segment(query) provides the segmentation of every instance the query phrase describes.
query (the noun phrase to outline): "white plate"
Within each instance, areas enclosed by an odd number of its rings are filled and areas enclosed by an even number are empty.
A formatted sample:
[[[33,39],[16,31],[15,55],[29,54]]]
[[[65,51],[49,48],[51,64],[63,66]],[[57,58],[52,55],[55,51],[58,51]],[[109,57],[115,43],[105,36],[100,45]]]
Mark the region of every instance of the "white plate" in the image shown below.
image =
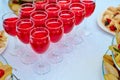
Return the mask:
[[[5,33],[7,37],[7,41],[5,43],[5,47],[1,48],[0,49],[0,54],[2,54],[4,52],[7,47],[8,41],[8,35]]]
[[[114,35],[115,35],[115,32],[110,31],[108,28],[106,28],[102,22],[102,19],[104,11],[98,16],[97,22],[100,28],[106,32],[111,34]]]

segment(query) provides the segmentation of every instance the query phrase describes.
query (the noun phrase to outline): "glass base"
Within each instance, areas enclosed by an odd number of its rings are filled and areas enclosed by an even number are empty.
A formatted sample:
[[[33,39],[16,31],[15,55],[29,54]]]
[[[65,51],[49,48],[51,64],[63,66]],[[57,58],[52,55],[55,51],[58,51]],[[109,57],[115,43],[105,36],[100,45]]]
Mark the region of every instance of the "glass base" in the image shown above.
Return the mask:
[[[38,60],[36,55],[29,53],[31,54],[26,53],[24,54],[20,57],[22,62],[22,63],[27,64],[31,64]]]
[[[50,63],[55,64],[62,62],[63,58],[62,54],[56,52],[52,52],[48,54],[48,58],[50,62]]]
[[[50,64],[49,64],[45,62],[40,61],[36,63],[33,65],[33,71],[38,74],[41,75],[48,74],[46,73],[50,72]]]

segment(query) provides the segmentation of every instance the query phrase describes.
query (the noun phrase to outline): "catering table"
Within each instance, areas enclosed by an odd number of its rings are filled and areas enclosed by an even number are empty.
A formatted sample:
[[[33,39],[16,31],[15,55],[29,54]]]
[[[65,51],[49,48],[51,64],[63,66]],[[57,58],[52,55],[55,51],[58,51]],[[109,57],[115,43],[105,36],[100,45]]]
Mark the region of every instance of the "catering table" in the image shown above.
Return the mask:
[[[13,44],[13,38],[9,36],[9,40],[8,45],[6,49],[3,54],[4,57],[6,58],[10,65],[12,65],[16,70],[17,71],[13,70],[13,73],[21,80],[102,80],[103,76],[102,75],[102,68],[101,70],[102,64],[102,57],[105,52],[110,44],[113,36],[107,33],[100,29],[97,23],[97,19],[101,12],[109,6],[114,5],[116,6],[120,4],[120,0],[96,0],[96,7],[94,12],[91,17],[89,17],[87,25],[89,29],[92,34],[88,36],[83,37],[83,40],[81,44],[75,46],[72,52],[69,53],[64,55],[64,58],[62,62],[57,64],[52,64],[51,67],[51,71],[47,74],[43,75],[39,75],[34,73],[31,67],[31,65],[26,65],[21,62],[19,58],[20,57],[12,56],[9,53],[10,49],[11,51],[11,47]],[[2,21],[2,15],[7,12],[11,11],[8,6],[8,0],[0,0],[0,30],[3,30]],[[85,27],[84,26],[84,24],[83,23],[78,26],[81,28]]]

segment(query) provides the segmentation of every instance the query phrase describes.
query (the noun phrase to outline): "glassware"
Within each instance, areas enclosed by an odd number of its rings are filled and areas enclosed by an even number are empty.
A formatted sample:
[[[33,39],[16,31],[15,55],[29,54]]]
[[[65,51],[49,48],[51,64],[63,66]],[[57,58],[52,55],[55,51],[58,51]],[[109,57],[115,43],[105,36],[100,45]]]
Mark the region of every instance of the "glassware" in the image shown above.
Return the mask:
[[[30,19],[19,19],[21,20],[17,21],[17,25],[16,30],[18,39],[23,43],[23,47],[21,51],[23,54],[21,55],[21,59],[23,63],[27,64],[31,64],[32,63],[36,60],[36,56],[34,55],[33,54],[32,50],[26,45],[29,44],[30,38],[30,32],[34,27],[34,22]]]
[[[61,7],[61,10],[69,10],[69,5],[71,4],[71,0],[57,0],[57,4]]]
[[[45,22],[46,26],[48,29],[50,33],[50,39],[53,44],[51,47],[54,49],[50,49],[49,54],[48,52],[49,61],[52,63],[57,63],[61,62],[63,58],[61,53],[58,51],[60,51],[59,47],[54,46],[54,44],[57,45],[58,41],[60,41],[63,35],[64,31],[63,27],[63,23],[62,20],[61,20],[57,18],[51,18],[49,19]]]
[[[35,11],[36,8],[34,4],[30,3],[25,3],[23,4],[22,4],[20,9],[19,12],[18,17],[19,15],[20,19],[26,18],[30,18],[30,14],[34,11]]]
[[[54,3],[51,3],[45,6],[45,10],[48,14],[48,18],[58,18],[58,12],[61,10],[59,5],[58,5]]]
[[[75,16],[75,24],[76,26],[74,30],[73,29],[74,34],[71,35],[75,38],[73,38],[73,40],[74,44],[77,45],[81,43],[83,39],[82,40],[83,33],[82,35],[82,31],[79,25],[81,24],[85,17],[85,5],[81,3],[72,3],[69,7],[72,12],[74,12]],[[74,36],[75,36],[76,37],[74,37]]]
[[[39,28],[35,28],[31,30],[30,37],[30,44],[32,48],[35,52],[37,54],[42,58],[39,59],[41,60],[36,63],[35,64],[33,67],[33,68],[36,73],[41,75],[44,74],[48,73],[50,70],[50,65],[44,60],[43,55],[48,49],[50,44],[50,40],[49,33],[48,29],[44,27],[37,27]]]
[[[45,5],[49,4],[48,3],[48,0],[34,0],[34,5],[36,6],[36,10],[39,10],[44,11],[45,9]]]
[[[73,12],[69,10],[63,10],[59,12],[59,19],[61,19],[63,23],[64,31],[65,34],[61,41],[60,41],[58,45],[57,43],[57,47],[61,48],[60,49],[60,52],[63,53],[70,53],[73,49],[73,45],[71,43],[72,41],[70,40],[72,40],[70,32],[71,32],[74,26],[75,22],[75,16]],[[69,34],[68,35],[68,33],[69,33]]]
[[[35,11],[31,13],[31,20],[35,23],[35,27],[45,27],[45,21],[47,20],[48,16],[48,14],[44,11]]]
[[[11,55],[17,56],[18,54],[19,48],[20,48],[17,43],[16,36],[16,22],[18,21],[18,17],[13,13],[10,12],[6,13],[2,16],[3,23],[3,27],[6,32],[7,33],[14,38],[14,47],[15,48],[11,49],[11,53],[10,51]]]
[[[85,27],[84,28],[84,34],[85,36],[89,36],[91,33],[89,30],[87,25],[88,21],[88,17],[90,17],[94,11],[95,9],[95,0],[81,0],[81,4],[82,2],[85,6],[85,10],[86,12],[85,17],[87,18],[85,22],[84,23]]]
[[[63,22],[64,30],[65,35],[66,34],[72,31],[73,28],[75,23],[75,17],[74,13],[69,10],[64,10],[59,12],[59,17]]]

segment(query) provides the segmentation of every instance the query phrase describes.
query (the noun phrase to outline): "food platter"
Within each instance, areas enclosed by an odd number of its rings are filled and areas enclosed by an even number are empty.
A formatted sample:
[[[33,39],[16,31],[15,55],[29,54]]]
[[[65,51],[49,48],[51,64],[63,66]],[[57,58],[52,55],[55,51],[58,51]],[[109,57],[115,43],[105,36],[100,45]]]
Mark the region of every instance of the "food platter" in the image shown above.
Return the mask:
[[[104,26],[103,22],[102,24],[102,19],[104,12],[104,11],[100,14],[99,15],[97,19],[98,26],[104,31],[112,35],[115,35],[115,32],[110,31],[106,26]]]

